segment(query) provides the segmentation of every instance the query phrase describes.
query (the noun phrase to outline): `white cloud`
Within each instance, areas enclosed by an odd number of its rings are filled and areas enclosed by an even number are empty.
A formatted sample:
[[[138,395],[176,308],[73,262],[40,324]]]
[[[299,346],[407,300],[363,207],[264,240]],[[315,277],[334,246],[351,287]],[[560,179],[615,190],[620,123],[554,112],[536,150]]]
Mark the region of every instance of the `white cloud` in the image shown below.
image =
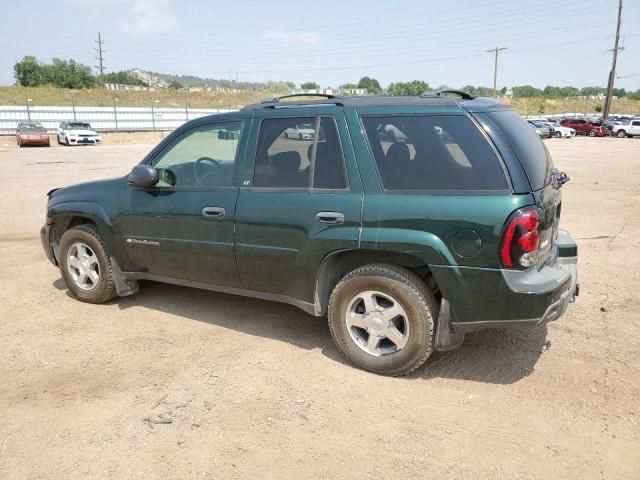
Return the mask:
[[[147,33],[161,33],[169,31],[174,27],[177,21],[176,15],[172,11],[168,0],[133,0],[130,5],[129,15],[127,19],[121,19],[119,23],[120,30],[126,33],[136,34]]]
[[[307,45],[312,44],[316,44],[320,42],[320,38],[318,34],[312,31],[299,33],[283,31],[273,31],[265,33],[265,38],[275,40],[285,44],[303,44]]]

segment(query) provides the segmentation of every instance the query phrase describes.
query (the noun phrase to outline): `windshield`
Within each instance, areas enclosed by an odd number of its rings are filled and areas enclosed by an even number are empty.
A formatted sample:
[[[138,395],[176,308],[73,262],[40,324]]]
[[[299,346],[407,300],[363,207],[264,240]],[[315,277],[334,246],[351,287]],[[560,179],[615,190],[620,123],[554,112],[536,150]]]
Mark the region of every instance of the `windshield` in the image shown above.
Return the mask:
[[[19,128],[20,131],[42,132],[46,131],[45,130],[44,127],[40,124],[22,124]]]
[[[69,123],[69,125],[70,128],[82,129],[91,129],[91,128],[90,124],[86,123],[74,122]]]

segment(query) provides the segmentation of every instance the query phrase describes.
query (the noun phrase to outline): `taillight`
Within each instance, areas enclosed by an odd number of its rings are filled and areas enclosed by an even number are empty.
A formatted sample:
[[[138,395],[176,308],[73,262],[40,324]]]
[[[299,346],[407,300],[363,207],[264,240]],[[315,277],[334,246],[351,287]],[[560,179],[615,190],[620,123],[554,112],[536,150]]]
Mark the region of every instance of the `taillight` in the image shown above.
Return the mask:
[[[539,237],[539,225],[540,219],[538,211],[535,207],[529,207],[514,212],[509,218],[503,232],[499,250],[501,261],[504,267],[509,268],[527,268],[536,264],[538,260]]]

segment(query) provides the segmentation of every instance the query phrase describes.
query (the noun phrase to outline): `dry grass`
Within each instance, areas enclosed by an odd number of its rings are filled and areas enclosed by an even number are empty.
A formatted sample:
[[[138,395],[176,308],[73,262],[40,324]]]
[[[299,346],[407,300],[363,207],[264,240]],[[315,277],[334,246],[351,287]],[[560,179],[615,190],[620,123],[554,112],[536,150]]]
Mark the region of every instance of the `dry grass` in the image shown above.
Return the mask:
[[[0,105],[24,105],[27,98],[31,98],[33,105],[45,106],[50,105],[62,106],[75,104],[77,106],[112,106],[116,96],[120,107],[147,107],[156,100],[156,106],[182,108],[187,105],[191,108],[236,108],[278,95],[274,93],[245,91],[236,93],[202,92],[189,93],[173,90],[164,90],[155,92],[109,91],[102,89],[90,89],[78,90],[62,89],[50,86],[32,87],[11,86],[13,87],[0,87]],[[574,112],[583,113],[595,113],[597,106],[602,106],[603,101],[571,99],[553,99],[519,98],[512,101],[515,108],[523,115],[553,114]],[[623,113],[640,114],[640,100],[619,99],[613,101],[612,113]]]

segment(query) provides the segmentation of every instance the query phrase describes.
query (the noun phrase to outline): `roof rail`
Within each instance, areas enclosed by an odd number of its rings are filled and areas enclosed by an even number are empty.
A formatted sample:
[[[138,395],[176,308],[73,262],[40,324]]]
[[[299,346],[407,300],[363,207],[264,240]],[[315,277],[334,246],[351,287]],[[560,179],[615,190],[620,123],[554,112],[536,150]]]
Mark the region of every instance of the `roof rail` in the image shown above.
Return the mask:
[[[421,98],[434,97],[439,97],[446,96],[446,94],[454,94],[459,96],[465,100],[471,100],[477,97],[466,92],[458,90],[442,90],[438,91],[429,91],[425,92],[420,95]]]
[[[270,103],[279,103],[283,99],[299,97],[323,97],[329,99],[338,98],[334,95],[317,93],[319,94],[305,93],[301,93],[299,94],[292,94],[276,97],[262,101],[261,103],[265,104]]]

